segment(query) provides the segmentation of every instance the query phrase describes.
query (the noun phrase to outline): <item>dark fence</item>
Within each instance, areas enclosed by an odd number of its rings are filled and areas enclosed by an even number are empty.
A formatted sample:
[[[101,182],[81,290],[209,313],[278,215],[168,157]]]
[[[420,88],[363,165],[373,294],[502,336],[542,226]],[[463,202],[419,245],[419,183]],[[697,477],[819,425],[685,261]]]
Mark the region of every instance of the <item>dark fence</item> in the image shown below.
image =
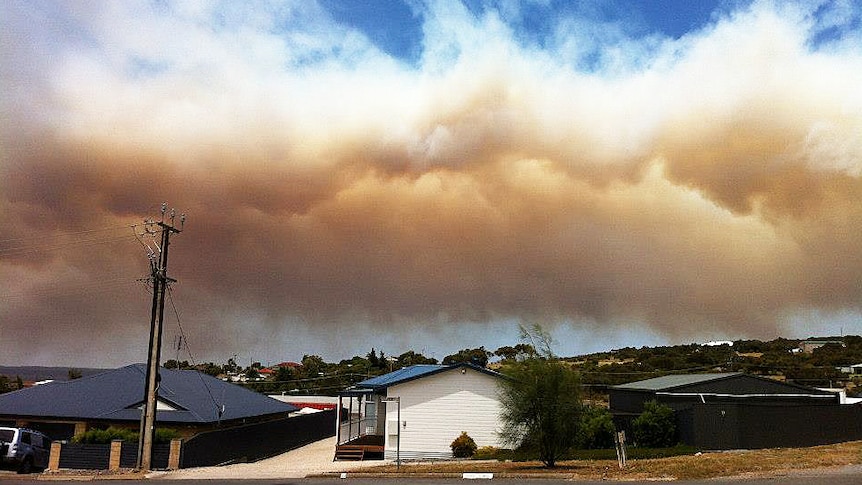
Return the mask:
[[[60,468],[75,469],[82,469],[105,470],[109,468],[110,444],[96,444],[68,443],[62,445],[59,464]]]
[[[216,465],[239,462],[250,462],[273,456],[318,440],[334,436],[336,425],[336,413],[334,409],[317,413],[201,433],[183,443],[180,467],[185,468]]]
[[[107,470],[109,468],[110,452],[111,444],[104,444],[63,443],[61,446],[59,467],[67,469]],[[167,469],[170,451],[170,443],[158,443],[154,445],[151,461],[151,469]],[[120,468],[134,468],[137,464],[137,455],[138,443],[123,442],[120,455]]]
[[[151,455],[151,469],[167,469],[169,460],[170,450],[170,443],[155,443]],[[137,466],[138,443],[134,443],[124,442],[121,449],[120,460],[120,468],[133,468]]]
[[[717,404],[702,404],[676,413],[680,440],[687,444],[706,450],[749,449],[814,446],[862,439],[862,405],[797,405]]]

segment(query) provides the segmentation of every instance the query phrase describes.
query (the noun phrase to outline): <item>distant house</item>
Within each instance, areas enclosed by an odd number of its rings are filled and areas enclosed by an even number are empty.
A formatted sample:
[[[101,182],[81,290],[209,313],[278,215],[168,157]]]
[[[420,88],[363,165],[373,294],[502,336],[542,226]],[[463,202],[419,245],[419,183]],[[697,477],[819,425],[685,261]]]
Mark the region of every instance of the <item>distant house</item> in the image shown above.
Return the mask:
[[[846,374],[850,374],[857,375],[862,374],[862,363],[848,366],[838,367],[837,369],[841,372]]]
[[[339,401],[338,397],[328,396],[300,395],[292,395],[282,394],[280,395],[270,395],[268,396],[279,401],[288,403],[303,410],[313,409],[314,410],[333,410],[337,408]]]
[[[353,388],[340,394],[340,409],[358,409],[347,419],[342,416],[337,434],[336,459],[365,458],[381,453],[388,459],[452,459],[451,442],[464,431],[480,446],[502,446],[498,433],[501,428],[498,386],[503,375],[468,363],[451,365],[415,365],[360,382]]]
[[[843,347],[846,347],[845,341],[837,340],[811,339],[800,341],[800,342],[798,347],[802,353],[813,353],[814,350],[829,344],[836,345]]]
[[[262,369],[258,369],[258,374],[262,377],[270,377],[275,374],[275,371],[269,368],[260,368]]]
[[[43,431],[55,440],[65,440],[90,428],[125,427],[138,431],[144,397],[146,367],[141,363],[69,381],[57,381],[0,395],[0,425],[25,426]],[[266,421],[286,417],[299,408],[192,370],[173,370],[161,368],[156,420],[158,425],[174,429],[185,437],[216,428]]]
[[[615,386],[609,389],[609,407],[618,428],[630,430],[633,419],[643,412],[645,402],[655,400],[674,409],[680,442],[700,448],[712,450],[807,446],[862,439],[862,405],[842,405],[840,395],[834,392],[738,373],[716,373],[710,374],[672,375]]]
[[[710,341],[703,344],[701,345],[706,346],[711,346],[709,347],[718,346],[728,346],[732,347],[734,345],[733,341]]]

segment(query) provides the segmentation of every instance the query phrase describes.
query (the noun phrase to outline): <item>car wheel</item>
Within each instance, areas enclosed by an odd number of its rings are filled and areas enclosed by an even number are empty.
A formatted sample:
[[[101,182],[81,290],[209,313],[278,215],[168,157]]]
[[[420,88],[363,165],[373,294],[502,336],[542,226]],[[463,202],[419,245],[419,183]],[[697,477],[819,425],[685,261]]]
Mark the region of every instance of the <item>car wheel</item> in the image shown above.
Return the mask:
[[[22,462],[17,472],[20,474],[30,474],[33,470],[33,465],[32,458],[26,457]]]

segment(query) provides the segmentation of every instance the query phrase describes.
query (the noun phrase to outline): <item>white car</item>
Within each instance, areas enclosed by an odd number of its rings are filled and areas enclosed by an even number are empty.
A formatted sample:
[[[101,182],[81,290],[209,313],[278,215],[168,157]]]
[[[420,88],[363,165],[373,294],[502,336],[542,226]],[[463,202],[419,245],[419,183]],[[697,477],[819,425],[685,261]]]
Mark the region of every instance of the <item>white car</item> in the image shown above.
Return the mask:
[[[0,427],[0,463],[3,467],[16,469],[20,474],[47,469],[51,441],[48,437],[40,432],[23,428],[5,427]]]

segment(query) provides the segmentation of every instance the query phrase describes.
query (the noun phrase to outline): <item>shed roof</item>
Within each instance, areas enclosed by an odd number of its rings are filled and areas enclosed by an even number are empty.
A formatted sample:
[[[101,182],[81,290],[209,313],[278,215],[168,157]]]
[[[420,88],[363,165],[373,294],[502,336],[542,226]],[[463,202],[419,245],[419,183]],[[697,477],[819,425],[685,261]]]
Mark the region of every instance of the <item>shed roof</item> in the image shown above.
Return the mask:
[[[143,363],[132,365],[69,381],[57,381],[0,395],[0,415],[91,420],[139,421],[144,397],[146,367]],[[236,385],[225,382],[194,370],[173,370],[160,368],[159,401],[170,406],[173,410],[157,409],[157,421],[200,424],[269,415],[285,414],[298,410],[295,406],[284,403]]]
[[[625,389],[655,391],[667,390],[690,385],[724,379],[743,374],[737,372],[733,373],[718,373],[688,374],[668,375],[629,383],[616,386],[614,388],[621,389]]]
[[[714,389],[722,389],[733,394],[740,394],[763,393],[777,395],[800,394],[833,396],[830,392],[789,382],[782,382],[765,377],[737,372],[731,373],[716,373],[669,375],[615,386],[610,389],[618,390],[675,393],[681,393],[695,389],[698,393],[710,392]]]
[[[467,368],[495,377],[505,377],[501,374],[470,363],[459,363],[450,365],[420,364],[407,367],[362,381],[356,384],[356,388],[361,389],[378,390],[383,389],[417,379],[429,376],[449,370],[461,368]]]

